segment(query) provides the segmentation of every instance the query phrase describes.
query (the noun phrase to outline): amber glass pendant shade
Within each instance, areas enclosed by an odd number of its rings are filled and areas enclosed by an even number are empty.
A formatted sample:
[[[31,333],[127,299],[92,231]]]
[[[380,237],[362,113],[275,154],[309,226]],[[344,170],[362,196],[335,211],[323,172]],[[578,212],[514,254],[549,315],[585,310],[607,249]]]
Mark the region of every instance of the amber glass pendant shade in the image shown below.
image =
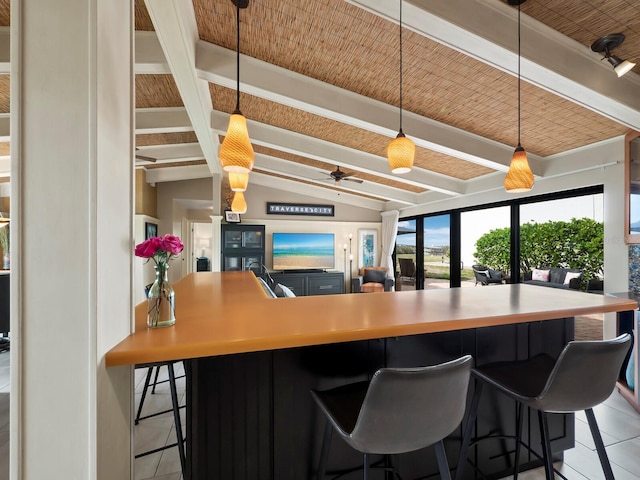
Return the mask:
[[[248,173],[252,170],[254,162],[254,152],[249,137],[246,124],[246,119],[240,112],[236,111],[231,115],[227,132],[219,151],[219,157],[223,170],[230,172],[241,173]]]
[[[504,181],[505,191],[513,193],[526,192],[532,189],[534,182],[534,177],[528,163],[526,152],[522,146],[519,143],[514,152],[509,169]]]
[[[391,172],[397,174],[401,174],[408,173],[413,166],[415,154],[415,144],[401,132],[400,132],[396,138],[390,142],[387,148],[387,155]]]
[[[244,195],[244,193],[240,191],[236,191],[232,202],[231,207],[232,212],[240,214],[246,213],[247,209],[247,204]]]
[[[249,174],[247,173],[240,173],[230,172],[228,173],[230,187],[232,191],[237,192],[237,191],[244,192],[247,188],[248,184]]]

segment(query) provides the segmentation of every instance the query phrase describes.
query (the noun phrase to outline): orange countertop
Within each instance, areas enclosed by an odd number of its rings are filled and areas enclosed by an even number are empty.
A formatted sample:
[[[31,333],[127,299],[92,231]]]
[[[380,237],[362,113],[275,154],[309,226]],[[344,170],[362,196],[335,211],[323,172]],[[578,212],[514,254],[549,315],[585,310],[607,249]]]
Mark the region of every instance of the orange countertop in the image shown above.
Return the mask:
[[[112,366],[212,356],[359,340],[456,330],[559,318],[603,312],[613,312],[637,309],[637,301],[567,290],[521,284],[465,288],[359,294],[349,294],[272,299],[267,297],[252,272],[197,272],[189,275],[174,284],[176,296],[176,325],[153,330],[146,327],[146,301],[135,308],[136,332],[127,337],[106,354],[106,366]]]

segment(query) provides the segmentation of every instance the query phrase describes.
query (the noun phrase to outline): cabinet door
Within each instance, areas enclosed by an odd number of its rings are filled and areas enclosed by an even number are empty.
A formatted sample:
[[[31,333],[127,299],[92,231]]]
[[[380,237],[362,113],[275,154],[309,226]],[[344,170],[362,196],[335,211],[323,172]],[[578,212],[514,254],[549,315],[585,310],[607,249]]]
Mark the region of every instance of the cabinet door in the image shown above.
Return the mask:
[[[308,295],[318,295],[339,294],[344,293],[344,285],[341,275],[320,275],[316,276],[309,276],[308,283]]]
[[[226,230],[224,233],[224,244],[222,248],[227,249],[242,248],[242,232],[237,230]]]
[[[239,253],[236,255],[231,255],[225,254],[223,257],[223,271],[233,271],[250,270],[263,264],[263,255],[251,253]]]
[[[264,245],[264,237],[262,229],[252,229],[247,231],[242,232],[242,244],[244,248],[251,248],[262,249]]]

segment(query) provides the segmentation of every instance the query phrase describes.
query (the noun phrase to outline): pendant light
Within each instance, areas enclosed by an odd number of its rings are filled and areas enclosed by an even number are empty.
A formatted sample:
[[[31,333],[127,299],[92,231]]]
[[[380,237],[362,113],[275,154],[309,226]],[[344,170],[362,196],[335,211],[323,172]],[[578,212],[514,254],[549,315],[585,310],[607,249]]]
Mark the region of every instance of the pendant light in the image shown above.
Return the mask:
[[[520,134],[521,136],[521,77],[520,73],[521,53],[521,35],[520,4],[527,0],[509,0],[510,5],[518,5],[518,143],[513,155],[510,166],[504,181],[504,187],[507,192],[516,193],[530,191],[534,183],[534,177],[528,163],[526,152],[521,145]]]
[[[387,156],[392,173],[401,174],[408,173],[413,166],[415,153],[415,146],[412,140],[405,136],[402,130],[402,102],[403,98],[402,94],[403,82],[402,68],[403,64],[402,49],[402,4],[403,0],[400,0],[399,30],[400,30],[400,86],[400,119],[399,132],[396,138],[390,142],[387,148]]]
[[[248,0],[231,0],[236,5],[237,17],[237,76],[236,107],[230,118],[226,135],[219,150],[219,157],[223,170],[230,172],[241,173],[247,173],[252,170],[254,162],[254,153],[247,130],[246,119],[242,114],[240,110],[240,7],[245,8],[248,4]]]
[[[247,190],[249,174],[247,173],[241,173],[229,172],[228,174],[229,182],[231,190],[235,192],[239,191],[243,192]]]
[[[232,212],[240,214],[246,213],[247,209],[247,204],[244,195],[244,193],[240,191],[236,191],[232,202],[231,207]]]

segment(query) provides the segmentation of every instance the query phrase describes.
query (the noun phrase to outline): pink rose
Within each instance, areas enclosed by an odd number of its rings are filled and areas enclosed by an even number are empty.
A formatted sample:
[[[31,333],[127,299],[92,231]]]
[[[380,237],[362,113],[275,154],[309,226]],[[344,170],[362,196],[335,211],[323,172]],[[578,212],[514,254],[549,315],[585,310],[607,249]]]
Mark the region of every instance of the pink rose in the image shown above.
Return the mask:
[[[135,248],[135,255],[139,257],[146,258],[151,258],[157,251],[161,246],[162,239],[158,237],[152,237],[139,244]]]
[[[161,247],[164,251],[172,254],[177,255],[183,250],[184,246],[179,237],[171,234],[166,234],[162,239],[161,243]]]

